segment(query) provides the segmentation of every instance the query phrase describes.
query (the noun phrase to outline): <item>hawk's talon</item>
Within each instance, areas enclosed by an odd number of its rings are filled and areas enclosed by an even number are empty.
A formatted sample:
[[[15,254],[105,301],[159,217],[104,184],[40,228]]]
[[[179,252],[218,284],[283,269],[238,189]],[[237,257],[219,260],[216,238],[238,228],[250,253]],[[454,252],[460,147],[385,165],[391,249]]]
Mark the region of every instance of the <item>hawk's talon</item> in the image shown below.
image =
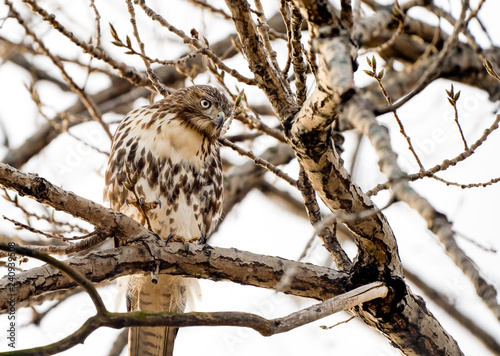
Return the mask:
[[[145,198],[144,197],[140,197],[138,201],[138,203],[140,206],[144,206],[145,202]]]
[[[160,208],[161,208],[161,200],[158,199],[153,202],[154,203]]]
[[[126,200],[125,198],[125,203],[128,207],[129,203],[130,203],[128,198]]]
[[[175,237],[175,234],[171,233],[167,236],[167,239],[165,240],[166,242],[167,245],[168,243],[171,239]]]
[[[187,257],[189,253],[189,242],[186,242],[185,245],[185,256]]]
[[[203,245],[207,243],[207,239],[203,234],[200,238],[198,243],[201,245]]]

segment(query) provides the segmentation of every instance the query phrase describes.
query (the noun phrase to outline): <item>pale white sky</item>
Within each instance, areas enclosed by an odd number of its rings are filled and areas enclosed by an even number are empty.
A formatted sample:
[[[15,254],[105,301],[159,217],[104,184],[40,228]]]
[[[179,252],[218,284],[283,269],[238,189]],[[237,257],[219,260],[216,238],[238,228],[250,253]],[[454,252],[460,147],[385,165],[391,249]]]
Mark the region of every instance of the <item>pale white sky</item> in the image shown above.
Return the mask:
[[[320,329],[318,325],[331,325],[348,318],[348,314],[340,313],[287,333],[266,338],[251,330],[226,327],[200,327],[184,328],[179,332],[176,343],[176,355],[305,355],[364,355],[385,356],[400,355],[378,332],[368,329],[362,322],[355,320],[327,331]],[[471,284],[446,255],[436,237],[428,233],[425,222],[404,204],[397,203],[385,211],[398,240],[401,258],[405,266],[423,276],[428,283],[447,294],[460,310],[477,321],[493,335],[500,335],[500,325],[475,294]],[[255,191],[229,213],[219,231],[210,239],[210,244],[292,259],[297,259],[313,232],[308,222],[293,215]],[[450,83],[440,79],[398,112],[412,141],[421,153],[423,164],[428,167],[461,153],[462,145],[446,99],[445,89],[449,89]],[[462,190],[431,180],[414,183],[415,188],[453,221],[455,230],[482,245],[499,250],[498,227],[500,186]],[[62,135],[22,168],[26,172],[35,172],[66,189],[97,202],[102,202],[103,170],[107,158],[66,135]],[[312,300],[278,294],[268,290],[227,283],[200,280],[204,298],[195,305],[197,311],[219,311],[228,310],[252,312],[270,318],[282,316],[313,304]],[[30,99],[25,87],[31,80],[29,74],[6,62],[0,69],[0,120],[8,137],[10,145],[14,147],[20,144],[44,123]],[[34,347],[56,341],[76,330],[94,311],[89,298],[82,294],[69,299],[44,319],[40,327],[29,326],[18,331],[20,347]],[[471,158],[443,174],[442,178],[465,183],[487,181],[500,175],[500,166],[497,157],[500,150],[500,132],[495,132]],[[461,125],[470,144],[492,123],[497,106],[489,101],[484,93],[457,83],[454,89],[462,91],[459,107]],[[161,1],[151,1],[151,6],[164,9],[164,15],[187,33],[194,26],[213,43],[231,31],[231,25],[184,7],[181,1],[169,2],[168,7],[175,5],[169,12]],[[55,11],[61,6],[69,11],[59,19],[82,38],[88,38],[93,32],[92,14],[87,1],[39,1],[42,5]],[[177,40],[139,15],[139,22],[148,53],[153,57],[172,59],[185,50]],[[428,301],[428,306],[447,331],[455,338],[466,355],[492,355],[485,347],[433,303]],[[120,34],[131,34],[125,1],[95,1],[101,13],[103,41],[110,41],[108,22],[112,23]],[[486,252],[464,239],[458,238],[459,243],[481,269],[488,280],[500,291],[500,273],[498,254]],[[363,189],[369,189],[384,180],[377,167],[377,158],[365,140],[354,178]],[[102,327],[90,336],[83,345],[76,346],[61,355],[105,355],[119,331]],[[411,174],[418,170],[391,115],[379,118],[391,131],[391,136],[402,166]],[[50,116],[51,110],[63,110],[72,104],[74,98],[51,85],[40,83],[37,88]],[[71,132],[86,141],[105,150],[109,150],[109,140],[94,122],[73,128]],[[486,2],[481,18],[498,46],[500,42],[498,15],[500,8],[499,2]],[[45,33],[44,38],[51,48],[68,57],[86,58],[57,34]],[[13,20],[7,20],[0,30],[0,35],[15,40],[23,38],[24,34]],[[96,92],[108,85],[108,81],[103,75],[91,76],[87,86],[90,92]],[[307,262],[322,264],[327,258],[318,242],[308,255]],[[108,308],[113,309],[117,287],[113,285],[99,290]],[[113,54],[143,70],[142,60],[123,55],[122,50],[106,44]],[[23,220],[22,214],[0,199],[0,214]],[[349,168],[354,135],[346,133],[344,161]],[[361,70],[367,68],[365,58],[359,58],[360,70],[356,75],[356,83],[363,84],[368,80]],[[271,140],[256,140],[252,150],[260,154]],[[7,349],[2,335],[6,319],[0,314],[0,352]],[[70,65],[68,69],[82,84],[86,73]],[[17,312],[22,324],[29,322],[31,311],[21,310]],[[249,75],[242,61],[236,58],[227,62]],[[0,221],[0,232],[12,233],[14,227],[8,222]],[[265,2],[268,17],[272,16],[279,2]],[[247,90],[252,102],[258,102],[263,96],[255,90]],[[35,61],[59,78],[58,72],[45,61]],[[224,155],[233,161],[246,161],[224,148]],[[44,33],[46,26],[35,17],[37,33]],[[297,167],[293,163],[283,169],[296,177]],[[44,208],[22,199],[30,209],[41,212]],[[382,207],[388,198],[386,193],[374,199]],[[119,116],[106,115],[104,120],[118,120]],[[453,13],[458,11],[458,1],[452,1]],[[196,83],[206,82],[209,76],[198,77]],[[0,6],[0,18],[6,15],[5,6]],[[479,43],[487,44],[485,37],[478,34]],[[448,7],[449,1],[434,1],[444,6]],[[287,49],[280,44],[275,47],[281,52]],[[47,303],[36,309],[45,310],[51,303]],[[0,146],[0,156],[5,155],[6,149]],[[24,6],[18,1],[14,5],[21,10]],[[237,123],[229,133],[239,131]],[[216,5],[224,6],[222,1],[212,1]],[[31,261],[29,266],[41,265]],[[18,232],[24,236],[31,236],[25,232]]]

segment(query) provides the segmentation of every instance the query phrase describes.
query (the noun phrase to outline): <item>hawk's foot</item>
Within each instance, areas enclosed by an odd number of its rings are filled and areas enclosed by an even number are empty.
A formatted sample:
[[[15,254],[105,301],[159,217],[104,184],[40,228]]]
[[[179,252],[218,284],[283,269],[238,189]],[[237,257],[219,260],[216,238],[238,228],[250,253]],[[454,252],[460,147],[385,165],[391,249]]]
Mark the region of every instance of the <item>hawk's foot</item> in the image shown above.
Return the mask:
[[[173,242],[185,242],[185,239],[181,236],[171,233],[167,236],[166,243]]]
[[[166,240],[166,243],[173,242],[180,242],[184,243],[186,256],[189,252],[189,247],[190,243],[206,244],[207,240],[205,236],[203,234],[201,237],[187,238],[171,233],[172,234],[169,234]]]
[[[146,213],[158,207],[162,208],[161,207],[161,202],[160,200],[156,200],[152,202],[146,202],[144,197],[140,197],[138,200],[134,200],[126,199],[125,202],[127,205],[131,205],[133,206],[140,211],[144,211],[144,213]]]

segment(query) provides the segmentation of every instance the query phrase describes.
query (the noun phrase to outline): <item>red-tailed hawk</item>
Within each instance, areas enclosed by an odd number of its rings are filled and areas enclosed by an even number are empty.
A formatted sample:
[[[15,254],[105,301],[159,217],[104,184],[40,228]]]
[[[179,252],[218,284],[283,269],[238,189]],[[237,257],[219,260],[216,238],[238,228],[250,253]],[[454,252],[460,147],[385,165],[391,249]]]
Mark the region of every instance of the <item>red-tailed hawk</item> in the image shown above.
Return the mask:
[[[105,197],[113,209],[124,213],[146,226],[150,225],[151,229],[163,239],[173,235],[186,242],[208,238],[221,215],[223,194],[223,175],[218,142],[225,121],[232,113],[232,107],[226,97],[218,90],[210,86],[200,85],[178,90],[157,103],[133,110],[121,122],[114,136],[109,160],[105,176]],[[194,280],[176,276],[160,275],[157,284],[152,284],[150,276],[134,275],[129,278],[127,289],[127,310],[184,312],[189,286]],[[129,332],[129,354],[134,356],[153,355],[172,355],[174,340],[177,332],[177,328],[153,327],[132,327]]]

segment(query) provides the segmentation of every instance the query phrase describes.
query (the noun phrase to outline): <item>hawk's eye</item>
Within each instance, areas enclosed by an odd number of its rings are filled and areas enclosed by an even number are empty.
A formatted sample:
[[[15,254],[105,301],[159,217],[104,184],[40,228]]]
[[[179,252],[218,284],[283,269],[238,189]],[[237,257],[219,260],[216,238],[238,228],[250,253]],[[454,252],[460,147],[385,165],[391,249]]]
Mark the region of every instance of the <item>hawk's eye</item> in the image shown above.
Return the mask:
[[[202,99],[200,102],[200,104],[203,109],[207,109],[211,107],[212,104],[210,100],[206,99]]]

